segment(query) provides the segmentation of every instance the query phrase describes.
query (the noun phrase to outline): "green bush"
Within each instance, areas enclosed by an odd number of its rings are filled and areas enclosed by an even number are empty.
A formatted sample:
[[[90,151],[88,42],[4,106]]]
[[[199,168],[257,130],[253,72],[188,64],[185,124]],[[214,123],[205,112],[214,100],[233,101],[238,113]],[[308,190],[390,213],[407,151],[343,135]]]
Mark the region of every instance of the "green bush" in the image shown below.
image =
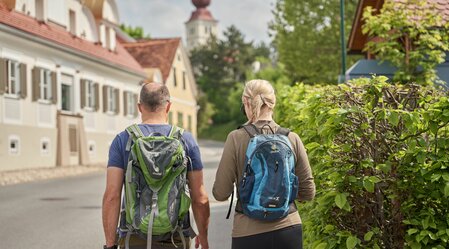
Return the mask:
[[[278,96],[277,119],[282,126],[289,127],[299,135],[307,148],[317,187],[317,194],[314,201],[299,204],[304,226],[304,238],[306,248],[449,248],[449,152],[449,104],[448,93],[431,87],[412,85],[390,85],[385,77],[376,77],[371,79],[360,79],[344,85],[316,87],[298,85],[282,90]]]

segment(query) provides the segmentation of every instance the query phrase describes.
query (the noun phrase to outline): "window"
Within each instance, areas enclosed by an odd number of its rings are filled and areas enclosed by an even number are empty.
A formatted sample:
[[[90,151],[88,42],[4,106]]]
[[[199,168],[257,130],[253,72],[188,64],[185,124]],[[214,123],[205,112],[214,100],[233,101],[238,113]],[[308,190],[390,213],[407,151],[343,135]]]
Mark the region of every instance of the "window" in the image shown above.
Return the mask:
[[[183,118],[183,113],[179,112],[178,111],[178,116],[177,125],[178,127],[183,128],[183,123],[184,125]]]
[[[94,82],[90,80],[86,80],[85,83],[85,92],[86,100],[85,98],[86,107],[93,109],[96,107],[96,97],[95,84]]]
[[[192,130],[192,116],[190,115],[188,115],[188,126],[187,130],[191,132]]]
[[[9,137],[9,154],[12,155],[19,155],[20,153],[20,138],[17,136],[13,135]]]
[[[193,28],[190,29],[190,34],[193,34],[191,35],[195,34],[195,29]]]
[[[105,46],[107,49],[111,49],[112,45],[111,47],[111,39],[110,35],[111,31],[109,27],[105,27]]]
[[[168,122],[169,124],[173,124],[173,113],[170,111],[168,114]]]
[[[77,34],[76,31],[76,15],[75,11],[71,10],[69,10],[69,28],[70,33],[73,33],[71,34],[75,35]]]
[[[134,94],[131,92],[125,92],[127,104],[126,105],[126,112],[127,116],[136,116],[137,112],[137,111],[136,104],[137,106],[136,99],[135,94]]]
[[[20,69],[20,65],[17,61],[8,60],[7,63],[8,76],[6,89],[6,93],[8,94],[15,95],[19,95],[20,93],[20,73],[21,75]]]
[[[116,110],[116,105],[115,100],[116,98],[114,88],[110,87],[108,87],[107,94],[108,103],[107,101],[108,111],[111,112],[115,112]]]
[[[70,85],[65,84],[61,84],[61,109],[65,111],[72,111],[72,86]]]
[[[51,94],[52,92],[51,86],[52,80],[52,74],[50,70],[43,69],[41,70],[40,71],[40,82],[39,86],[40,94],[40,99],[43,100],[51,100],[52,98]]]
[[[183,88],[185,91],[186,87],[186,72],[183,72]]]
[[[206,35],[208,32],[208,28],[209,27],[205,26],[205,31]]]
[[[176,88],[177,84],[177,79],[176,72],[176,68],[173,68],[173,73],[174,85]]]

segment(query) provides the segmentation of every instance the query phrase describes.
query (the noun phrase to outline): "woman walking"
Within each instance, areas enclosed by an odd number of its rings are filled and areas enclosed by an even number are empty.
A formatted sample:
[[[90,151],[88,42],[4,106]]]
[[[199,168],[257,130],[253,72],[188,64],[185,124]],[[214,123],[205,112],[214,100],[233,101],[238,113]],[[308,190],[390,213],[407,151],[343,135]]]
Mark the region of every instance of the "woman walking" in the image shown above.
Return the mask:
[[[315,192],[315,185],[305,149],[298,135],[278,126],[273,119],[273,111],[276,101],[274,89],[269,82],[262,80],[253,80],[246,83],[242,97],[242,110],[248,119],[245,127],[232,131],[227,138],[217,172],[213,188],[213,195],[219,201],[226,201],[234,191],[234,183],[237,190],[237,201],[232,233],[232,249],[302,249],[302,225],[300,217],[292,200],[305,201],[313,199]],[[255,180],[247,175],[256,175],[250,164],[257,160],[247,154],[248,144],[254,142],[254,137],[258,134],[271,134],[269,133],[283,134],[288,136],[285,143],[270,143],[272,151],[265,155],[255,155],[265,168],[261,172],[266,175],[271,172],[269,167],[274,168],[273,172],[278,172],[278,159],[273,159],[275,153],[283,150],[280,145],[288,144],[294,155],[289,159],[281,160],[280,165],[287,164],[291,159],[291,177],[287,184],[278,181],[268,180],[272,183],[269,187],[275,192],[286,192],[276,190],[284,188],[294,194],[299,193],[285,202],[286,211],[277,218],[276,213],[266,210],[279,210],[283,208],[268,208],[258,213],[248,206],[248,199],[257,195],[259,199],[267,198],[268,207],[279,207],[279,197],[265,197],[259,190],[256,194],[246,193],[248,186],[262,185],[266,180]],[[285,170],[287,177],[289,169]],[[262,152],[252,153],[257,154]]]

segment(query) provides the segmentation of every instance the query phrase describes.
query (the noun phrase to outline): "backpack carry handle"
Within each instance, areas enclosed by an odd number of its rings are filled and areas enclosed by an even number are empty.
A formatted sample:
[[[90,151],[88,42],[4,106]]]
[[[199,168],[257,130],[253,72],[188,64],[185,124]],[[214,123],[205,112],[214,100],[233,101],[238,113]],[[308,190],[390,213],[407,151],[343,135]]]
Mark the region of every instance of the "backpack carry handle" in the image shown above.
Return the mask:
[[[267,125],[270,130],[272,134],[276,134],[275,133],[272,128],[269,124],[264,124],[261,128],[261,130],[265,128]]]

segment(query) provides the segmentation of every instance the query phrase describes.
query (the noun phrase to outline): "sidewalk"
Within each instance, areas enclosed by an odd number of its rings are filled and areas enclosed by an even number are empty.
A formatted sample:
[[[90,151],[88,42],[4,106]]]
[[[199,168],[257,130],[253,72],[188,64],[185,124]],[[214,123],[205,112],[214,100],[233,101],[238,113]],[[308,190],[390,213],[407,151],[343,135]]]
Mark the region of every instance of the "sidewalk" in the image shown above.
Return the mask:
[[[94,166],[60,166],[48,168],[27,169],[23,170],[10,171],[0,172],[0,186],[3,186],[15,184],[35,181],[49,179],[65,177],[74,176],[93,172],[97,172],[104,171],[107,167],[100,165],[96,165]]]
[[[106,167],[105,165],[94,165],[92,166],[60,166],[48,168],[43,168],[29,169],[10,171],[0,172],[0,186],[3,186],[28,182],[37,181],[41,180],[74,176],[95,172],[105,171]],[[198,143],[199,144],[203,162],[206,163],[212,163],[217,164],[221,156],[223,148],[223,143],[207,140],[199,140]],[[215,176],[211,172],[210,177]]]

